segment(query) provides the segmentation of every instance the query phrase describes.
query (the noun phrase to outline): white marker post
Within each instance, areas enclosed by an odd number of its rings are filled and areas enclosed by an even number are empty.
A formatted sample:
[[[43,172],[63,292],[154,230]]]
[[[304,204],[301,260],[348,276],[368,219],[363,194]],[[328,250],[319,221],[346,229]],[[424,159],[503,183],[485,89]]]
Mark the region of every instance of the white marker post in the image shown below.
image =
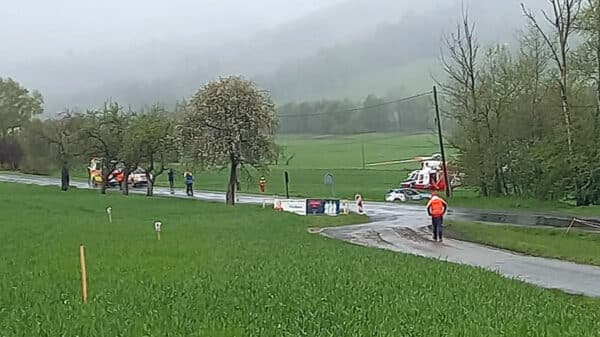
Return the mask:
[[[158,240],[160,240],[160,236],[161,228],[162,223],[160,221],[156,221],[154,224],[155,232],[156,230]]]
[[[110,207],[106,208],[107,216],[108,214],[109,223],[112,223],[112,209],[113,208]]]

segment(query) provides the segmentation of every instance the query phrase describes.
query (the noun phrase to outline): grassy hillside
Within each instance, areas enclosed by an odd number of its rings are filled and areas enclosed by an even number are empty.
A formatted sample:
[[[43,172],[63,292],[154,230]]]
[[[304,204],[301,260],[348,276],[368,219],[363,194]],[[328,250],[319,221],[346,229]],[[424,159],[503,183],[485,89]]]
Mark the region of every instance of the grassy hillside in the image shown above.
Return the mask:
[[[278,140],[278,144],[283,145],[288,153],[296,155],[289,165],[294,168],[329,169],[353,169],[362,168],[362,151],[364,146],[365,162],[370,163],[391,160],[412,159],[417,156],[428,156],[439,152],[436,135],[430,134],[418,134],[412,135],[388,133],[376,133],[372,134],[343,136],[313,136],[309,135],[303,136],[281,136]],[[379,170],[408,170],[420,166],[419,163],[383,166],[373,168]]]
[[[91,191],[58,192],[55,188],[0,184],[0,236],[4,239],[0,249],[0,290],[0,326],[4,337],[39,336],[262,336],[440,336],[543,336],[571,337],[596,336],[600,304],[542,289],[479,269],[380,250],[354,246],[307,233],[307,226],[346,219],[301,217],[248,206],[228,207],[224,205],[187,200],[149,198],[112,194],[101,196]],[[89,295],[89,304],[82,305],[80,295],[79,244],[85,244]],[[157,240],[152,223],[159,218],[163,223],[161,241]],[[108,223],[103,208],[113,206],[113,223]]]

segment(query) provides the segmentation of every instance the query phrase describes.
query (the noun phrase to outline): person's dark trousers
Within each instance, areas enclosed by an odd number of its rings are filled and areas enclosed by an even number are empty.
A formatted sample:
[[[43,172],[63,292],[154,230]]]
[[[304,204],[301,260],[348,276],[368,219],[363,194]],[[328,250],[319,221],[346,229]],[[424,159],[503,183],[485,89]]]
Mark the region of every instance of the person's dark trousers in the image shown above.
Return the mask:
[[[441,240],[443,239],[443,232],[442,228],[443,222],[443,217],[432,217],[433,237],[434,241]]]
[[[175,192],[174,191],[174,181],[170,180],[169,183],[171,193]]]
[[[192,184],[186,184],[187,187],[186,190],[187,195],[191,196],[192,194],[193,196]]]

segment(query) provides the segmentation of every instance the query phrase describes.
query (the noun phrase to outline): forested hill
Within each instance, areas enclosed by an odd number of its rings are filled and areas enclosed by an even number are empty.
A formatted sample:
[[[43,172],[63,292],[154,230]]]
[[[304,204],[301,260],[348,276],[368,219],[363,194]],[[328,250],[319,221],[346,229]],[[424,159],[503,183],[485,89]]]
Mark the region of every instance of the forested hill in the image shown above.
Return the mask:
[[[19,66],[10,75],[32,88],[38,89],[44,94],[47,114],[53,114],[65,108],[85,108],[100,104],[109,98],[135,107],[159,101],[167,103],[189,96],[204,83],[221,75],[240,74],[255,80],[262,86],[272,91],[277,103],[328,98],[362,99],[369,94],[394,96],[412,93],[431,86],[431,75],[440,73],[436,62],[440,51],[442,34],[452,28],[460,16],[463,2],[477,25],[478,35],[482,41],[507,42],[523,22],[519,0],[340,0],[331,6],[250,36],[241,31],[239,38],[210,43],[173,39],[167,43],[159,42],[122,47],[117,50],[84,53]],[[539,9],[545,0],[524,0],[528,6]]]
[[[453,31],[461,14],[461,6],[455,3],[415,15],[407,13],[395,22],[382,25],[374,33],[350,43],[326,48],[307,58],[282,65],[273,73],[266,75],[259,75],[255,78],[266,87],[273,88],[274,95],[281,101],[364,96],[370,94],[405,95],[430,88],[432,84],[432,76],[439,77],[443,76],[439,62],[443,35]],[[504,44],[513,42],[515,33],[525,22],[521,12],[520,2],[512,0],[478,0],[468,2],[468,13],[476,23],[477,36],[482,44],[500,43]],[[541,1],[528,1],[528,5],[534,8],[540,8]]]

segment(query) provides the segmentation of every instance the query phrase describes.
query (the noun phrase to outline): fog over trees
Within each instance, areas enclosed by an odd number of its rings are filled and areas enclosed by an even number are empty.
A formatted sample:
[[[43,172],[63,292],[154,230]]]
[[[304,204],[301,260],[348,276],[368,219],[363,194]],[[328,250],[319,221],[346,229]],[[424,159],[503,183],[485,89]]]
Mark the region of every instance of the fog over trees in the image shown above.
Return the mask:
[[[136,0],[124,2],[113,0],[90,3],[67,0],[48,2],[30,0],[4,4],[0,19],[0,31],[4,31],[1,49],[0,75],[12,77],[28,88],[40,90],[45,98],[45,115],[54,115],[67,108],[85,108],[102,105],[108,98],[138,107],[158,102],[169,104],[192,94],[202,84],[219,76],[243,75],[272,90],[273,99],[279,104],[305,100],[336,99],[364,100],[370,94],[395,97],[431,88],[431,74],[441,74],[438,58],[441,45],[440,34],[452,28],[464,2],[474,20],[485,23],[478,26],[481,41],[513,41],[515,29],[525,23],[518,1],[472,0],[302,0],[290,1],[258,0],[195,1],[181,0],[166,2]],[[545,0],[526,0],[528,5],[536,10]]]

